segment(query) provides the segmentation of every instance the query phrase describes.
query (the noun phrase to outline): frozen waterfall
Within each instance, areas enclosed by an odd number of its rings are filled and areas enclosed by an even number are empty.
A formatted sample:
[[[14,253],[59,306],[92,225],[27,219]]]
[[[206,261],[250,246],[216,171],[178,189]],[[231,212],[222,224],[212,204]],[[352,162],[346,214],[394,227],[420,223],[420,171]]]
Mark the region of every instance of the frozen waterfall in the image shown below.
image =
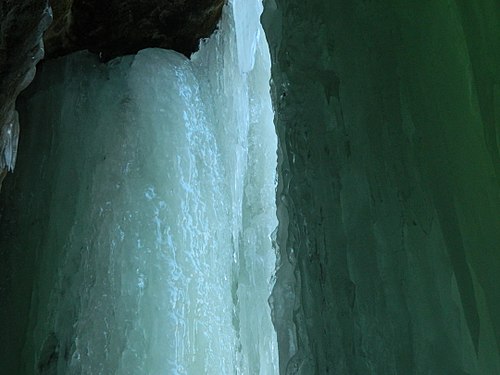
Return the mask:
[[[3,230],[12,234],[1,240],[1,248],[26,259],[22,268],[13,271],[12,290],[6,297],[12,303],[6,314],[29,309],[29,317],[19,313],[12,326],[25,329],[26,337],[12,337],[12,359],[22,350],[20,365],[22,374],[277,374],[277,345],[268,300],[272,287],[276,259],[270,236],[277,225],[275,202],[276,142],[269,88],[270,58],[259,20],[262,7],[259,1],[236,1],[226,8],[218,32],[189,60],[174,51],[150,49],[103,64],[94,56],[83,52],[45,63],[20,108],[25,135],[19,169],[31,172],[16,182],[31,195],[18,206],[23,213],[8,230],[9,220],[2,220]],[[31,300],[13,297],[28,290],[34,284]],[[34,224],[32,233],[15,232]]]

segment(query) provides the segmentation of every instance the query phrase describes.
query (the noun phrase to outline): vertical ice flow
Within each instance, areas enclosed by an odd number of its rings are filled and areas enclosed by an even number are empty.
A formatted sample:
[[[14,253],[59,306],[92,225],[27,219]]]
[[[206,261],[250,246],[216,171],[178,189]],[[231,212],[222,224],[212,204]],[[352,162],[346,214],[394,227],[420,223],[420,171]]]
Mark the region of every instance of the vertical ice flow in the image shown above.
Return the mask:
[[[34,128],[32,151],[40,144],[49,145],[48,159],[41,161],[45,188],[35,192],[48,210],[41,238],[24,238],[21,246],[37,253],[39,268],[35,277],[32,304],[23,354],[24,372],[106,374],[277,374],[277,346],[268,303],[275,261],[270,235],[276,226],[275,201],[276,142],[269,91],[269,56],[259,21],[261,6],[258,0],[228,4],[217,34],[205,41],[191,61],[172,51],[150,49],[100,65],[94,56],[82,53],[47,63],[24,105],[23,119]]]

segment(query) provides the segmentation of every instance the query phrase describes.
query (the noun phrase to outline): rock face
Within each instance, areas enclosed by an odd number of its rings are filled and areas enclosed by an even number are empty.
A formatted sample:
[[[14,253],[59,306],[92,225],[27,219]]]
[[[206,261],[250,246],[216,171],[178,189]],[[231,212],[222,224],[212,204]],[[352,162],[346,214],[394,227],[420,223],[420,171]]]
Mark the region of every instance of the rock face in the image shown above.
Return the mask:
[[[141,49],[148,47],[157,47],[176,50],[188,56],[197,49],[199,40],[209,36],[214,30],[220,17],[224,0],[113,0],[109,1],[89,0],[56,0],[51,2],[54,12],[54,22],[45,36],[47,56],[51,57],[63,55],[73,51],[86,49],[98,54],[104,61],[117,56],[134,53]]]
[[[0,46],[0,186],[6,171],[14,168],[17,149],[17,140],[19,132],[19,127],[15,110],[15,101],[17,96],[33,79],[36,65],[43,56],[43,48],[42,35],[50,23],[52,15],[47,0],[18,0],[14,1],[2,0],[0,4],[0,27],[1,31]]]

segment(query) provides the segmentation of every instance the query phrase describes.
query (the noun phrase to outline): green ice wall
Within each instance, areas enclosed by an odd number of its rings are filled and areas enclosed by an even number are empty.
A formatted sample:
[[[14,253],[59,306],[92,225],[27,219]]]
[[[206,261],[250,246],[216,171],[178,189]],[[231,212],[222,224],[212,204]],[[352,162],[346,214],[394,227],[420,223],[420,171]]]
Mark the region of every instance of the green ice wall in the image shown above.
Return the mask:
[[[279,164],[278,211],[280,222],[277,240],[281,257],[272,302],[280,349],[281,373],[318,374],[499,374],[500,312],[500,65],[500,1],[463,1],[267,0],[263,21],[271,48],[274,101],[279,142]]]

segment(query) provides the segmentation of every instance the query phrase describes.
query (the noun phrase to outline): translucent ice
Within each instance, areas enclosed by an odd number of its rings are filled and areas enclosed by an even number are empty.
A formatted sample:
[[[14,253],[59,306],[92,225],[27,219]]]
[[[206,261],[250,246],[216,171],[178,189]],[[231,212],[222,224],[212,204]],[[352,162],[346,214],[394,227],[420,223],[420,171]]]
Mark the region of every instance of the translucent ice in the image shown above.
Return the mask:
[[[240,69],[232,8],[227,6],[218,33],[205,43],[191,61],[176,52],[151,49],[101,65],[91,54],[81,53],[45,63],[22,105],[21,117],[31,132],[25,136],[23,164],[16,185],[30,197],[23,201],[18,189],[20,212],[30,212],[29,217],[16,217],[11,237],[1,239],[1,249],[21,248],[28,259],[25,268],[36,255],[36,271],[14,274],[13,280],[33,278],[33,289],[22,359],[23,373],[41,372],[67,374],[277,374],[277,347],[268,304],[275,262],[270,236],[277,224],[275,206],[276,141],[269,90],[269,55],[263,38],[240,41],[253,44],[241,48],[251,51],[253,63],[242,73]],[[260,28],[257,13],[252,13],[252,27]],[[30,228],[30,236],[21,236],[21,228]],[[10,221],[2,219],[3,231]],[[263,35],[257,29],[252,35]]]
[[[14,170],[17,155],[17,151],[19,135],[19,126],[18,113],[15,111],[13,111],[12,119],[6,124],[0,128],[0,170],[5,169],[10,171]]]

